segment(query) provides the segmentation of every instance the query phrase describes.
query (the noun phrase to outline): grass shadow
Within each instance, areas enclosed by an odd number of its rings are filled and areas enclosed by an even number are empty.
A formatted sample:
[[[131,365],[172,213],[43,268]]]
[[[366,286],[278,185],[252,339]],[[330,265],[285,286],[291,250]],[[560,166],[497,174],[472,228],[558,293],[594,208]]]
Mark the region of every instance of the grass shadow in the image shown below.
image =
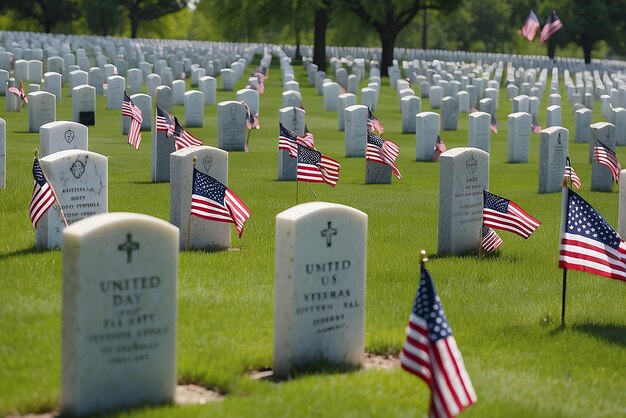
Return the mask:
[[[57,251],[58,249],[43,250],[39,250],[34,246],[25,248],[5,253],[0,253],[0,261],[11,257],[36,254],[40,254],[46,252],[53,251]]]
[[[286,382],[309,376],[329,375],[354,373],[364,369],[359,365],[351,365],[343,363],[336,363],[320,358],[297,366],[293,366],[289,374],[285,376],[278,376],[274,374],[272,369],[264,367],[245,372],[248,375],[253,379],[273,383],[279,383]]]
[[[622,325],[599,324],[589,323],[575,324],[572,329],[577,332],[581,332],[606,341],[621,347],[626,347],[626,326]]]

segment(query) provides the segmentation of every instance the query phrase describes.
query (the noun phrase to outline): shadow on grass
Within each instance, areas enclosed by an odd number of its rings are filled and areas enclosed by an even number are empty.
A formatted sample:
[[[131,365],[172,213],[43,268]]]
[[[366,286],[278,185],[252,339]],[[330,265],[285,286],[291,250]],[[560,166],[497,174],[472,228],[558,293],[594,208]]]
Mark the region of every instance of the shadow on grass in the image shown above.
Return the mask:
[[[1,260],[16,256],[21,256],[25,255],[38,254],[44,253],[46,252],[57,251],[57,249],[47,250],[39,250],[35,247],[34,246],[32,247],[24,248],[10,252],[2,253],[0,253],[0,260]]]
[[[243,251],[243,245],[236,247],[231,247],[225,248],[217,246],[213,246],[201,248],[195,248],[180,250],[180,252],[193,253],[216,253],[236,251]]]
[[[457,258],[464,259],[483,259],[488,260],[493,259],[495,260],[500,259],[501,255],[500,252],[497,251],[493,253],[489,253],[483,252],[482,256],[475,252],[467,252],[459,255],[455,254],[446,254],[442,255],[436,254],[428,254],[427,256],[429,260]]]
[[[287,376],[278,376],[274,374],[272,369],[268,368],[261,368],[244,372],[253,379],[273,383],[280,383],[290,381],[309,376],[329,375],[353,373],[362,370],[362,367],[358,365],[351,365],[334,363],[324,359],[320,359],[298,366],[294,366]]]
[[[606,341],[610,343],[618,345],[622,347],[626,347],[626,326],[622,325],[596,324],[589,323],[585,324],[577,324],[572,327],[573,330],[577,332],[582,332]]]

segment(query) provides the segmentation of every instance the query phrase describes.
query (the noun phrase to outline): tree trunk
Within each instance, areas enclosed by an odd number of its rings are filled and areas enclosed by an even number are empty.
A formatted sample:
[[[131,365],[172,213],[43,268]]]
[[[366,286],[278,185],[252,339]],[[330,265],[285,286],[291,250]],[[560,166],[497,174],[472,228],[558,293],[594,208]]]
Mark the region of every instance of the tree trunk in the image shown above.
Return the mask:
[[[584,58],[585,64],[590,64],[591,62],[592,44],[588,43],[582,45],[584,53]]]
[[[388,76],[388,67],[392,66],[393,60],[393,55],[395,46],[395,42],[398,34],[397,28],[385,28],[383,31],[379,32],[380,39],[382,44],[382,59],[380,65],[381,76]]]
[[[427,9],[425,6],[423,10],[422,27],[422,49],[427,49]]]
[[[326,35],[326,30],[328,22],[328,16],[326,7],[322,6],[317,8],[315,12],[314,27],[314,44],[313,63],[317,65],[319,71],[326,71],[326,58],[325,51],[326,43],[325,39]]]
[[[133,16],[132,15],[130,20],[131,22],[131,38],[136,38],[137,36],[139,25],[139,19]]]
[[[553,39],[549,39],[548,42],[548,57],[552,60],[554,60],[555,59],[556,43]]]

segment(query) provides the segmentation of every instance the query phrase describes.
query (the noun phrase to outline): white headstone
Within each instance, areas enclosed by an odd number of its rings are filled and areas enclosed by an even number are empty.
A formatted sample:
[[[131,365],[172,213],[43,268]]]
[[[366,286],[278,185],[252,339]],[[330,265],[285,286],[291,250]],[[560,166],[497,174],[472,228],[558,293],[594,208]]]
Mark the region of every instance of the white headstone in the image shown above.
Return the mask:
[[[245,109],[242,103],[237,101],[225,101],[217,104],[218,134],[218,147],[227,151],[244,151],[246,138],[246,123],[245,125],[246,114]]]
[[[439,86],[431,86],[429,90],[429,95],[430,105],[431,109],[437,109],[441,107],[441,102],[443,98],[443,88]]]
[[[468,146],[480,149],[486,152],[490,152],[490,127],[491,115],[487,112],[474,112],[468,115]]]
[[[172,110],[172,93],[171,88],[165,85],[161,85],[156,87],[154,95],[154,100],[157,106],[166,111],[171,112]]]
[[[237,91],[237,100],[245,102],[251,110],[257,114],[261,113],[260,112],[259,94],[257,90],[251,89],[242,89]]]
[[[365,155],[367,140],[367,122],[368,110],[367,106],[361,105],[354,105],[346,108],[344,113],[345,121],[345,157],[364,157]]]
[[[458,126],[458,108],[455,97],[447,96],[441,100],[441,130],[457,130]]]
[[[106,79],[104,72],[101,68],[97,67],[93,67],[89,69],[88,77],[88,81],[89,85],[95,88],[96,95],[100,96],[104,95],[103,85]]]
[[[356,105],[356,95],[349,93],[346,93],[339,95],[338,108],[337,106],[338,124],[338,131],[345,131],[345,109],[350,106]],[[285,92],[282,96],[284,97]]]
[[[107,89],[106,93],[107,97],[107,109],[121,109],[122,103],[124,96],[125,80],[123,77],[116,75],[107,78]]]
[[[185,101],[185,94],[186,88],[185,81],[181,80],[174,80],[172,83],[172,103],[175,105],[183,105]]]
[[[69,150],[88,150],[88,130],[87,126],[71,121],[57,121],[47,123],[41,126],[39,131],[40,135],[40,156],[46,156],[60,151]]]
[[[539,161],[539,193],[548,193],[561,192],[563,183],[565,162],[568,154],[568,147],[569,131],[565,128],[558,126],[553,126],[542,130],[540,134]]]
[[[141,92],[141,88],[143,81],[143,75],[141,70],[136,68],[132,68],[127,71],[126,79],[128,83],[127,90],[127,94],[131,95]]]
[[[369,87],[366,87],[361,90],[362,96],[362,105],[369,107],[373,111],[375,111],[377,107],[377,102],[378,96],[376,90]]]
[[[204,104],[215,104],[216,100],[216,92],[217,84],[216,79],[210,76],[204,76],[199,79],[199,90],[204,93],[204,100],[205,100]]]
[[[513,113],[522,112],[529,113],[529,97],[526,95],[521,95],[514,97],[512,100],[512,109]]]
[[[274,374],[279,377],[286,377],[296,368],[321,360],[358,367],[362,362],[364,353],[365,321],[364,323],[367,231],[367,214],[350,207],[326,202],[312,202],[292,207],[276,216],[274,337]]]
[[[72,120],[81,124],[89,126],[95,125],[96,115],[96,89],[92,86],[84,85],[73,88],[72,99]]]
[[[593,153],[593,149],[597,141],[599,141],[611,150],[617,152],[616,141],[616,128],[613,124],[605,122],[599,122],[591,125],[591,130],[592,140],[589,145],[591,166],[591,191],[612,192],[614,181],[613,176],[609,168],[599,163],[592,157]]]
[[[530,141],[531,121],[531,116],[529,113],[521,112],[517,112],[508,115],[508,162],[512,163],[521,162],[528,162]]]
[[[41,83],[43,75],[43,62],[39,60],[29,60],[28,63],[28,79],[29,83]]]
[[[338,97],[340,93],[340,84],[333,82],[328,82],[323,84],[324,109],[330,111],[336,111],[338,106]]]
[[[73,88],[84,85],[88,85],[88,73],[84,71],[80,70],[76,70],[69,73],[69,95],[72,96],[73,92]]]
[[[301,93],[299,91],[291,90],[287,90],[282,93],[282,107],[291,107],[289,106],[301,107],[302,101]]]
[[[221,71],[220,69],[220,74],[222,82],[222,90],[227,91],[232,91],[234,86],[234,80],[235,76],[232,69],[222,69]]]
[[[62,235],[65,225],[57,207],[60,205],[68,225],[90,216],[108,212],[108,161],[105,156],[88,151],[75,149],[56,152],[40,159],[41,167],[46,176],[58,199],[57,203],[42,216],[37,225],[35,236],[37,249],[50,249],[62,246]]]
[[[552,105],[547,107],[546,112],[546,126],[548,127],[557,126],[561,126],[561,107],[556,105]]]
[[[586,108],[576,110],[575,115],[575,143],[589,143],[591,136],[591,130],[590,126],[592,122],[592,111]]]
[[[483,190],[489,190],[489,153],[476,148],[462,147],[450,149],[439,156],[439,206],[438,229],[438,255],[460,255],[470,252],[478,253],[481,245],[482,235]]]
[[[440,116],[438,113],[432,112],[421,112],[416,115],[416,161],[432,161],[435,143],[439,134]]]
[[[38,91],[28,94],[28,132],[38,132],[40,127],[45,124],[56,120],[56,97],[51,93],[43,91]]]
[[[459,112],[468,113],[470,108],[470,97],[468,92],[463,90],[457,93],[456,96],[458,106],[458,110]]]
[[[617,107],[612,110],[613,114],[612,115],[611,122],[615,125],[615,129],[616,145],[621,146],[626,145],[626,108],[622,107]]]
[[[289,129],[299,135],[304,135],[305,123],[305,111],[299,107],[291,106],[279,109],[279,121],[285,128]],[[279,150],[278,163],[278,180],[295,180],[297,175],[297,159],[289,157],[289,152],[284,150]]]
[[[54,72],[46,72],[44,75],[44,91],[54,94],[56,99],[56,103],[60,103],[61,98],[62,78],[61,74]]]
[[[147,92],[150,96],[154,98],[156,92],[156,88],[161,85],[161,77],[157,74],[149,74],[146,78]]]
[[[197,170],[214,178],[226,186],[228,185],[228,152],[209,146],[190,146],[174,152],[170,155],[170,182],[171,186],[170,199],[170,223],[180,228],[180,249],[227,249],[231,243],[231,224],[226,222],[219,222],[207,220],[194,216],[190,216],[191,206],[191,198],[193,190],[193,178],[194,156],[197,160],[195,166]]]
[[[204,95],[201,91],[195,90],[191,90],[184,93],[185,116],[185,127],[203,127],[204,105]]]
[[[147,215],[124,213],[111,213],[91,217],[66,228],[63,235],[63,259],[62,368],[61,413],[65,415],[86,415],[114,409],[173,402],[176,384],[177,282],[178,260],[178,229],[167,222]]]

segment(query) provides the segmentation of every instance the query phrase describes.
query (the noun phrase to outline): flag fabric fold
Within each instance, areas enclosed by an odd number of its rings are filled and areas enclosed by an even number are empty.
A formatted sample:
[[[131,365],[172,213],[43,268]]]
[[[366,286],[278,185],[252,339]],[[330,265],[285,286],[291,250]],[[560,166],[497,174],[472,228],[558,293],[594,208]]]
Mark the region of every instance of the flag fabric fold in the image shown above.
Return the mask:
[[[440,135],[437,135],[437,138],[434,147],[432,160],[434,161],[438,161],[441,154],[447,150],[446,146],[442,139]]]
[[[279,142],[278,146],[279,150],[283,150],[288,151],[291,158],[297,158],[297,145],[300,144],[312,149],[315,149],[314,140],[312,134],[305,132],[305,136],[300,136],[293,131],[287,128],[281,123],[279,121]]]
[[[29,217],[35,229],[39,221],[49,208],[53,206],[57,199],[51,186],[47,181],[37,158],[35,158],[33,164],[33,169],[34,185],[29,208]]]
[[[564,180],[566,181],[571,180],[571,184],[578,189],[580,189],[581,185],[581,181],[579,177],[571,165],[570,158],[568,157],[570,156],[566,157],[566,162],[564,176]]]
[[[394,174],[399,179],[403,178],[396,164],[396,159],[400,150],[398,145],[391,141],[373,133],[374,132],[368,132],[367,137],[366,154],[365,156],[366,160],[374,161],[380,163],[385,164],[390,166]]]
[[[259,120],[258,114],[250,108],[246,102],[241,102],[244,106],[246,114],[246,125],[247,129],[251,130],[252,129],[260,129]]]
[[[23,85],[23,81],[21,79],[19,88],[15,87],[8,87],[7,91],[19,97],[22,101],[22,105],[27,104],[28,104],[28,97],[25,92]]]
[[[532,115],[531,126],[533,133],[538,134],[541,132],[542,128],[537,119],[536,116]]]
[[[481,246],[486,252],[491,253],[495,251],[503,244],[503,240],[499,236],[493,229],[488,227],[483,224],[482,229],[482,235]]]
[[[190,146],[201,145],[203,144],[202,140],[198,139],[188,132],[181,126],[176,117],[174,117],[175,128],[173,132],[173,136],[175,143],[176,151]]]
[[[368,108],[368,112],[367,121],[368,131],[377,133],[378,135],[382,135],[384,131],[384,128],[380,122],[379,119],[374,116],[371,110],[371,109]]]
[[[250,212],[248,208],[241,199],[219,181],[208,175],[200,172],[194,166],[193,179],[191,209],[191,215],[213,221],[234,223],[240,238],[241,238],[245,222],[250,216]]]
[[[142,138],[141,135],[141,125],[143,121],[142,113],[140,108],[134,104],[125,91],[122,106],[122,115],[130,117],[130,126],[128,132],[128,138],[127,143],[137,149],[139,149]]]
[[[527,18],[519,31],[519,33],[523,36],[528,40],[532,42],[533,41],[540,26],[540,23],[538,18],[532,9],[531,9],[529,14]]]
[[[299,144],[298,143],[297,160],[297,169],[296,180],[306,182],[324,182],[334,187],[338,181],[341,165],[335,160],[324,155],[320,152]]]
[[[534,218],[513,202],[484,190],[484,197],[483,220],[484,225],[496,229],[512,232],[526,239],[540,226],[541,222]]]
[[[429,386],[431,391],[430,406],[430,417],[439,418],[452,418],[477,401],[477,397],[462,357],[445,314],[440,300],[428,271],[422,265],[419,286],[410,315],[408,325],[406,329],[406,338],[400,356],[401,367],[408,372],[413,374],[426,382]]]
[[[563,27],[563,25],[560,19],[555,10],[552,10],[546,21],[546,22],[541,31],[540,35],[540,39],[542,43],[546,42],[557,32]]]
[[[174,116],[168,112],[162,109],[157,105],[156,108],[156,129],[162,131],[166,132],[166,137],[171,137],[174,133],[175,128],[176,130],[176,124]]]
[[[600,164],[605,166],[611,171],[614,181],[617,182],[619,181],[619,175],[622,169],[615,152],[599,140],[596,140],[594,148],[594,159]]]
[[[567,199],[567,205],[564,222],[565,228],[561,236],[559,251],[559,267],[583,271],[609,278],[626,281],[626,244],[612,227],[608,223],[592,206],[576,193],[570,189],[566,187]]]

